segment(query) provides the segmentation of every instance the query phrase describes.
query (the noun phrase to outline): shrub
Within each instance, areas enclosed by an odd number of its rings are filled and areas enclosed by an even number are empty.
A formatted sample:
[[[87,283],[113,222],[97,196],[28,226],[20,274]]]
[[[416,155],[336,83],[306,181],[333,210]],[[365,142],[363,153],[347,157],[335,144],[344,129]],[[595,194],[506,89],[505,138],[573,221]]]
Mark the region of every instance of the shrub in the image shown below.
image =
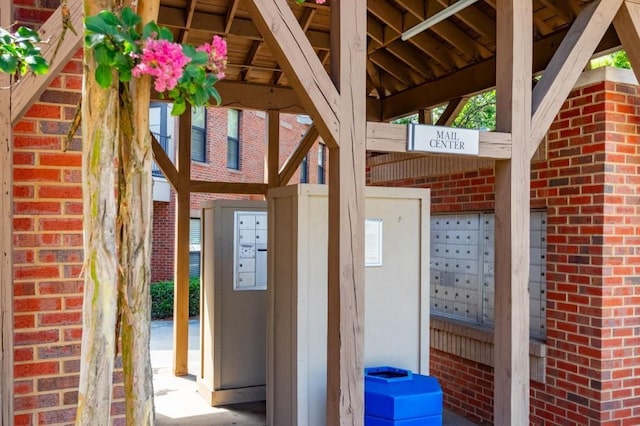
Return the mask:
[[[163,281],[151,284],[151,320],[162,319],[169,319],[173,318],[174,293],[174,281]],[[189,285],[189,317],[199,316],[200,300],[200,281],[199,277],[190,278]]]

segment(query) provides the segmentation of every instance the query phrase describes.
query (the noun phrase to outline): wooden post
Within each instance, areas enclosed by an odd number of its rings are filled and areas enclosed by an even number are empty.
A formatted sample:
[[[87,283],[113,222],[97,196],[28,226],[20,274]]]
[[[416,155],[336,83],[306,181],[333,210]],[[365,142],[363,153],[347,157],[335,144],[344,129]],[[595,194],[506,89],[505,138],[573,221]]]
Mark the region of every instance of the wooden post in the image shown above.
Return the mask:
[[[512,159],[496,161],[496,203],[495,258],[503,260],[496,263],[495,278],[495,320],[494,421],[496,425],[529,425],[529,300],[528,289],[529,267],[530,191],[530,163],[529,146],[531,115],[532,25],[532,5],[530,0],[504,0],[497,3],[497,76],[497,130],[512,133]]]
[[[279,186],[279,159],[280,115],[278,111],[272,111],[267,111],[267,146],[265,164],[265,183],[268,183],[269,188]]]
[[[13,203],[12,189],[13,183],[12,175],[13,171],[13,153],[12,130],[10,118],[11,104],[11,91],[7,89],[0,89],[0,145],[0,184],[1,188],[0,199],[0,214],[3,219],[0,225],[0,357],[0,425],[9,426],[13,421],[13,340],[12,336],[13,324],[13,261],[12,239],[13,233],[12,209]],[[7,28],[11,25],[12,9],[10,0],[2,0],[0,4],[0,24],[1,28]],[[10,82],[9,76],[5,73],[0,73],[0,87],[8,87]]]
[[[342,1],[332,2],[331,19],[332,78],[340,94],[339,103],[338,146],[329,146],[329,238],[328,261],[328,331],[327,354],[327,425],[362,425],[364,421],[364,221],[365,154],[366,124],[365,98],[367,6],[365,0]]]
[[[188,331],[189,309],[189,235],[190,213],[190,177],[191,155],[191,108],[187,103],[187,110],[179,117],[179,136],[177,161],[178,167],[177,204],[175,246],[174,279],[174,372],[175,376],[183,376],[188,374]]]

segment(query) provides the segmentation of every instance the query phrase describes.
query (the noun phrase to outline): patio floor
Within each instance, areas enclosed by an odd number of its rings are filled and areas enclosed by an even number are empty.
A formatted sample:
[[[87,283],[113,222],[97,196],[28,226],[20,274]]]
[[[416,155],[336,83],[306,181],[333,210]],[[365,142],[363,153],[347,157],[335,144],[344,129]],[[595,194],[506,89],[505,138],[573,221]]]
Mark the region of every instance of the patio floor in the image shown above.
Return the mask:
[[[193,318],[189,323],[189,376],[175,377],[172,373],[172,365],[173,325],[172,321],[153,321],[151,325],[151,360],[154,377],[154,386],[156,417],[156,425],[161,425],[244,426],[261,426],[266,424],[265,419],[266,411],[264,402],[241,404],[224,407],[210,407],[196,391],[196,375],[199,370],[200,361],[199,340],[199,320]],[[443,426],[471,426],[475,424],[455,414],[445,410],[443,421]]]

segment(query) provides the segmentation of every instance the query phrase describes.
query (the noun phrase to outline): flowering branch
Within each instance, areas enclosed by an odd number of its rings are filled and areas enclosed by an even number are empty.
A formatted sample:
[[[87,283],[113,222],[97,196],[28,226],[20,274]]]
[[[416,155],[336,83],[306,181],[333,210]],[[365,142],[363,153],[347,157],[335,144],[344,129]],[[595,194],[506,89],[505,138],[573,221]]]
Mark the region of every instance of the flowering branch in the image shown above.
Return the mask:
[[[172,33],[167,29],[152,22],[145,24],[140,33],[141,17],[125,6],[119,16],[110,11],[101,11],[99,14],[85,18],[86,31],[85,46],[94,50],[94,56],[97,64],[96,73],[96,80],[101,87],[109,87],[113,78],[113,70],[117,71],[119,81],[124,82],[147,75],[153,78],[155,90],[171,99],[174,104],[171,114],[180,115],[185,111],[187,102],[194,106],[208,105],[212,97],[219,104],[222,99],[214,86],[217,81],[224,78],[227,58],[226,41],[215,35],[212,42],[196,48],[190,45],[174,43]]]
[[[37,32],[31,29],[24,27],[20,27],[14,34],[0,27],[0,71],[16,76],[18,79],[28,73],[29,71],[35,74],[44,74],[48,72],[49,66],[46,60],[41,56],[40,49],[36,44],[41,41]]]

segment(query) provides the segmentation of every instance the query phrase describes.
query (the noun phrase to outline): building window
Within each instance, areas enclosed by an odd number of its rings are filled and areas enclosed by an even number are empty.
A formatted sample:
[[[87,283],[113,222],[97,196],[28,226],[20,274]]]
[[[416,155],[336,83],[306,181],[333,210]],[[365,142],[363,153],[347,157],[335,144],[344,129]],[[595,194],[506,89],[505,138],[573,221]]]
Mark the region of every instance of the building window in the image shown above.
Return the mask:
[[[431,298],[431,312],[437,314],[478,324],[489,325],[494,324],[494,274],[495,258],[494,240],[495,220],[493,213],[475,213],[454,215],[432,215],[431,220],[431,275],[430,280]],[[529,282],[530,304],[530,334],[535,337],[545,337],[546,330],[546,212],[531,212],[530,249],[530,277]]]
[[[170,158],[173,158],[172,153],[170,150],[170,142],[171,136],[167,124],[168,107],[166,103],[151,103],[149,111],[149,126],[151,134],[152,134]],[[154,160],[152,167],[152,176],[160,177],[164,175]]]
[[[206,107],[195,107],[191,109],[192,118],[191,127],[191,160],[204,163],[206,162]]]
[[[189,239],[189,277],[196,277],[200,275],[200,266],[201,244],[201,222],[200,218],[190,218]]]
[[[308,169],[308,153],[303,159],[300,168],[300,183],[307,183],[309,182]]]
[[[227,149],[227,166],[229,169],[240,170],[240,144],[239,139],[240,117],[240,113],[238,110],[230,109],[228,111]]]
[[[326,147],[324,144],[320,143],[318,146],[318,183],[320,184],[324,184],[325,182],[325,163],[326,159],[325,157],[326,151]]]

